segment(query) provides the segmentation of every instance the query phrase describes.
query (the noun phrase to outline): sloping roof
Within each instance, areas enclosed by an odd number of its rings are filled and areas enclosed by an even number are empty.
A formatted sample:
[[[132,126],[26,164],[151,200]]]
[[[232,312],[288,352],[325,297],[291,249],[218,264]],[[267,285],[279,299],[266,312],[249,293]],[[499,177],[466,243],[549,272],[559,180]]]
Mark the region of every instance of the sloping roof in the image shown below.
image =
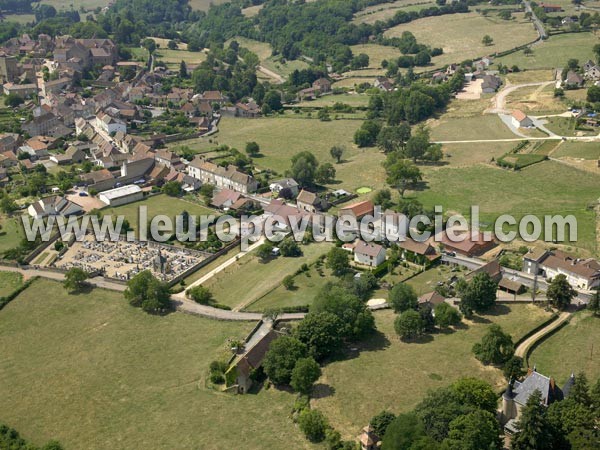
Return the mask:
[[[493,244],[493,239],[490,241],[485,241],[483,232],[479,232],[476,239],[472,238],[472,232],[466,232],[461,235],[457,236],[458,240],[456,241],[450,240],[450,239],[445,231],[442,236],[442,243],[447,247],[466,253],[472,253],[476,248],[480,246],[485,247]]]
[[[280,336],[275,330],[271,330],[251,348],[246,352],[243,359],[245,359],[253,369],[257,369],[261,365],[264,358],[272,342]]]
[[[512,292],[518,292],[523,288],[523,284],[515,280],[512,280],[508,278],[504,277],[498,282],[498,287]]]
[[[309,191],[303,190],[299,193],[299,194],[297,198],[297,203],[303,203],[311,205],[314,205],[319,202],[318,196],[314,193]]]
[[[415,254],[426,256],[430,259],[434,259],[439,256],[431,245],[425,242],[421,242],[415,241],[411,239],[406,239],[405,241],[401,241],[397,243],[398,247],[402,249],[406,250]]]
[[[543,404],[547,406],[556,400],[560,400],[563,398],[563,394],[561,390],[556,384],[554,379],[545,376],[534,370],[521,382],[515,381],[512,389],[514,401],[524,406],[535,390],[541,391]]]
[[[546,257],[548,253],[546,249],[541,247],[534,247],[529,249],[527,253],[522,258],[537,262],[539,263],[540,262]]]
[[[362,254],[367,256],[374,257],[378,256],[382,250],[385,252],[385,248],[378,244],[372,242],[368,243],[358,239],[354,246],[354,253]]]
[[[372,214],[374,210],[374,204],[369,200],[359,202],[352,204],[340,209],[339,215],[341,216],[345,214],[351,214],[357,217],[361,217],[365,215],[370,213]]]
[[[232,204],[238,200],[242,195],[238,192],[227,189],[223,189],[214,195],[212,199],[211,204],[217,207],[221,207],[222,206],[229,201]]]
[[[498,260],[494,259],[480,267],[467,274],[466,279],[470,279],[477,274],[482,273],[487,273],[492,279],[501,277],[501,267]]]
[[[419,304],[430,303],[433,305],[437,305],[445,302],[445,297],[444,297],[435,291],[434,291],[427,293],[418,298],[418,302]]]
[[[525,121],[523,120],[527,119],[527,116],[523,111],[519,110],[514,110],[512,114],[512,118],[513,117],[520,122]]]

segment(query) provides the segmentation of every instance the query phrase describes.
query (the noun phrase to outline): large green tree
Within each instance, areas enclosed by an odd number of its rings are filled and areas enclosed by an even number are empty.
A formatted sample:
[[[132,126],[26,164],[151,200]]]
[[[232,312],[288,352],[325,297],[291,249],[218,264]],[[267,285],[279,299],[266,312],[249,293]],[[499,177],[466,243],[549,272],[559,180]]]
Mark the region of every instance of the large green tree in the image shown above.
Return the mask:
[[[306,344],[309,350],[309,354],[318,360],[335,353],[339,350],[343,341],[341,332],[344,328],[344,324],[335,314],[328,312],[309,312],[305,317],[298,325],[295,330],[295,336],[302,342]]]
[[[74,267],[65,272],[65,278],[63,282],[63,285],[67,291],[76,292],[82,289],[89,275],[86,271],[80,268]]]
[[[535,390],[529,397],[525,405],[521,410],[520,417],[516,425],[519,431],[512,437],[511,446],[511,450],[550,450],[554,449],[554,431],[546,415],[546,408],[542,403],[542,396],[539,390]]]
[[[424,334],[426,325],[420,313],[414,310],[407,310],[400,314],[394,321],[394,328],[399,337],[404,340],[410,340],[418,338]]]
[[[459,416],[450,423],[449,432],[449,437],[443,442],[449,450],[491,450],[503,448],[499,424],[494,414],[488,411],[481,410],[477,410],[468,414]]]
[[[266,354],[262,364],[263,370],[270,380],[276,384],[289,384],[292,377],[292,372],[298,361],[303,358],[308,354],[308,349],[306,345],[295,337],[289,336],[282,336],[271,343],[270,347]]]
[[[460,293],[461,297],[460,308],[464,315],[468,317],[474,312],[485,312],[494,306],[496,300],[497,282],[492,279],[489,274],[485,272],[481,272],[476,274],[464,287]]]
[[[508,361],[514,354],[514,345],[511,336],[503,331],[501,327],[496,324],[491,324],[487,332],[483,337],[480,343],[475,343],[472,350],[476,358],[485,364],[490,364],[501,365]]]
[[[146,312],[151,312],[153,313],[162,312],[170,308],[170,294],[168,285],[155,278],[150,271],[146,270],[141,272],[128,281],[127,288],[124,293],[125,297],[132,306],[139,307]]]
[[[388,300],[393,309],[397,313],[416,309],[418,305],[418,297],[412,286],[406,283],[399,283],[394,285],[388,296]]]
[[[561,310],[566,309],[577,295],[577,291],[570,285],[565,275],[563,274],[559,274],[553,278],[547,290],[547,297],[551,305]]]
[[[314,184],[316,174],[318,166],[317,158],[310,151],[304,151],[294,155],[291,159],[291,168],[288,174],[298,182],[301,186],[310,186]]]
[[[294,390],[298,392],[306,395],[310,394],[316,380],[317,381],[321,374],[321,370],[319,365],[311,356],[306,358],[302,358],[297,361],[292,371],[291,378],[291,385]]]

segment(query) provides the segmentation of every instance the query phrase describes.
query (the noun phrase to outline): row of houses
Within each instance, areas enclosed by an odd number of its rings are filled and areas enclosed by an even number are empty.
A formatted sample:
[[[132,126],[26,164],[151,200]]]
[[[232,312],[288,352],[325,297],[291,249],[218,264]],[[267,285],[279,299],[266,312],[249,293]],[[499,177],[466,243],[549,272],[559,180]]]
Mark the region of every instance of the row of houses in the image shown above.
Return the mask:
[[[600,287],[600,262],[592,258],[578,258],[559,250],[548,250],[540,248],[532,248],[523,257],[523,272],[533,275],[539,275],[551,279],[561,274],[566,276],[568,282],[574,287],[579,289],[590,290],[595,289]]]

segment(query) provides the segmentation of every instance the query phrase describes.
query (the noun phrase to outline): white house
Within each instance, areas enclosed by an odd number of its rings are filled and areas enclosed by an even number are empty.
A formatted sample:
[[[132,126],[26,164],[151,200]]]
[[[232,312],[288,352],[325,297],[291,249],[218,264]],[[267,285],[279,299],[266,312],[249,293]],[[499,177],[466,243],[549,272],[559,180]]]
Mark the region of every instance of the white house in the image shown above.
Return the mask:
[[[96,118],[96,122],[97,128],[102,130],[111,135],[121,132],[125,134],[127,133],[127,127],[125,122],[120,119],[113,117],[105,113],[99,112]]]
[[[563,252],[558,250],[554,250],[540,262],[539,266],[545,275],[547,279],[551,279],[561,274],[565,276],[567,280],[574,288],[588,290],[600,287],[600,262],[592,258],[582,259],[576,258]]]
[[[512,114],[511,121],[513,125],[517,128],[528,128],[533,126],[533,121],[523,112],[519,110],[515,110]]]
[[[386,258],[386,251],[384,247],[373,242],[368,243],[361,240],[358,240],[352,244],[345,244],[343,248],[352,252],[354,256],[354,262],[360,264],[375,268],[384,262]]]
[[[68,200],[61,196],[52,196],[43,198],[31,204],[28,208],[29,215],[35,219],[40,219],[49,216],[61,216],[68,217],[68,216],[81,214],[83,210],[80,206]]]
[[[252,176],[239,171],[235,166],[231,165],[226,168],[217,165],[209,161],[197,157],[188,165],[188,174],[193,177],[199,180],[204,184],[211,184],[216,187],[222,189],[228,189],[245,194],[255,192],[258,187],[258,182]]]

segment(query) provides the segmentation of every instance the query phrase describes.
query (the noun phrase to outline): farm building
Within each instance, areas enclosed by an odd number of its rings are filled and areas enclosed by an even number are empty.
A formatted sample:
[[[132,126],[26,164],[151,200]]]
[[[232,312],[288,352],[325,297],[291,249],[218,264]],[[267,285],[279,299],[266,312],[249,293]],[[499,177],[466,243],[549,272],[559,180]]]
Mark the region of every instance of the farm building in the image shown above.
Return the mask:
[[[519,110],[515,110],[512,114],[511,121],[513,125],[517,128],[528,128],[533,126],[533,122],[524,112]]]
[[[80,214],[84,211],[80,206],[68,200],[61,196],[51,196],[49,197],[43,198],[36,202],[31,204],[28,208],[29,215],[35,219],[51,216],[61,216],[66,217]]]
[[[99,196],[100,200],[110,206],[118,206],[141,200],[143,197],[143,193],[140,187],[136,185],[127,185],[102,192]]]

